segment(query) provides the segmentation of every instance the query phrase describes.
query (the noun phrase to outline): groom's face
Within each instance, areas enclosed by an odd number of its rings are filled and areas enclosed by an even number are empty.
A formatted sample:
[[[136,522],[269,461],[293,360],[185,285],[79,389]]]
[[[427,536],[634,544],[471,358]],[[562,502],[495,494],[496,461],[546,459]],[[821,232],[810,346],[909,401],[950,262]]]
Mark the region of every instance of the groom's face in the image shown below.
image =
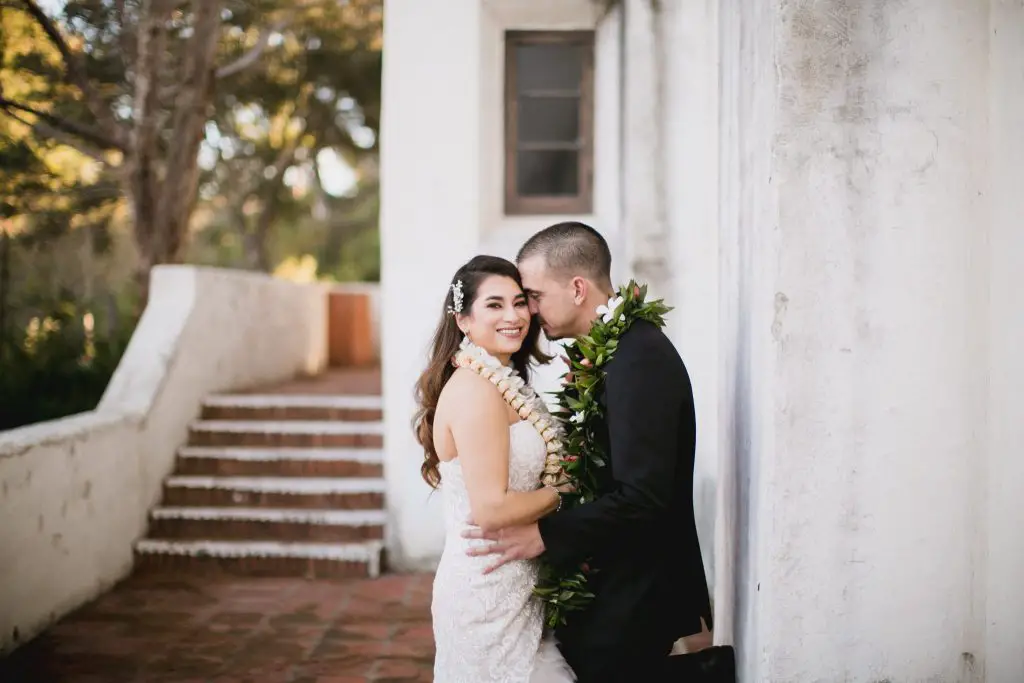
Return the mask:
[[[576,318],[579,312],[574,302],[574,289],[571,282],[563,283],[551,276],[543,256],[537,255],[523,260],[518,265],[529,302],[531,313],[537,316],[546,337],[552,340],[575,336],[576,332]]]

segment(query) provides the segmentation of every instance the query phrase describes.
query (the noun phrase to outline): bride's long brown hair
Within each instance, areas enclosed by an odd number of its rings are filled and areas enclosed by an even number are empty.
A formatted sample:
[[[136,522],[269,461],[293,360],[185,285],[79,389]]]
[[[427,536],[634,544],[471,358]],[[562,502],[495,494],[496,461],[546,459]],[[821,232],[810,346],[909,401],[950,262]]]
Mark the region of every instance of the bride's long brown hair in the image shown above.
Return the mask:
[[[482,254],[473,258],[458,270],[453,277],[441,308],[441,317],[433,337],[428,364],[416,384],[416,396],[419,407],[413,420],[417,439],[424,449],[424,460],[420,468],[423,479],[434,489],[440,485],[439,459],[434,445],[433,430],[436,407],[442,390],[455,371],[452,360],[458,350],[464,336],[449,308],[454,306],[452,284],[462,281],[462,313],[469,313],[482,282],[490,276],[510,277],[522,289],[521,275],[515,265],[506,259]],[[529,382],[529,367],[531,359],[544,364],[551,359],[538,348],[540,328],[538,320],[533,317],[521,348],[511,356],[511,363],[525,381]]]

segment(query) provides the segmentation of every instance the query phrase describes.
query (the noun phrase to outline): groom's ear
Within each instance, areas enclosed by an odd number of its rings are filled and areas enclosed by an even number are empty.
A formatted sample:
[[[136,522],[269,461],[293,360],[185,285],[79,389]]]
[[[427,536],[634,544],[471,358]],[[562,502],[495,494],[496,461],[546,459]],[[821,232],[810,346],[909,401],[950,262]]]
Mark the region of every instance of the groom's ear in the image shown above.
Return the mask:
[[[572,279],[574,303],[578,306],[583,304],[587,298],[589,284],[586,279],[578,276],[577,276]]]

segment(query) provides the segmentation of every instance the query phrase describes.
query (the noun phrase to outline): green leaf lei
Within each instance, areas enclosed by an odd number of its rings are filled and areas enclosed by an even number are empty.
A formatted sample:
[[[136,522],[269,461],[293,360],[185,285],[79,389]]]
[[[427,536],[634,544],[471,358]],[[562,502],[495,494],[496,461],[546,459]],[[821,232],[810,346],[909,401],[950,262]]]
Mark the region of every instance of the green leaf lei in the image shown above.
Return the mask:
[[[589,333],[566,347],[569,370],[563,378],[563,388],[555,393],[559,408],[554,413],[564,424],[562,467],[575,492],[563,495],[562,509],[568,509],[593,501],[597,494],[597,473],[606,463],[607,458],[596,436],[604,415],[599,400],[605,376],[604,366],[612,360],[620,338],[636,320],[645,320],[663,328],[665,324],[663,316],[672,309],[659,300],[646,302],[647,287],[630,280],[607,304],[598,309],[599,316],[593,323]],[[588,575],[592,570],[586,561],[574,570],[556,567],[542,558],[538,582],[533,592],[545,602],[545,624],[551,628],[566,624],[568,612],[584,609],[595,596],[587,590]]]

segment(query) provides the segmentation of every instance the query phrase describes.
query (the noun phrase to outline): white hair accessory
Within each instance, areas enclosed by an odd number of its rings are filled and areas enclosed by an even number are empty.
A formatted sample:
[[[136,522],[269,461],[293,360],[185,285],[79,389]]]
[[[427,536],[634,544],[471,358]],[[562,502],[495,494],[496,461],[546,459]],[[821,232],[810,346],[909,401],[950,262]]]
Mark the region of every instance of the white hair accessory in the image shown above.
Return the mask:
[[[448,313],[453,315],[461,313],[462,311],[464,301],[463,292],[463,283],[461,279],[450,286],[452,293],[453,305],[447,308]]]

